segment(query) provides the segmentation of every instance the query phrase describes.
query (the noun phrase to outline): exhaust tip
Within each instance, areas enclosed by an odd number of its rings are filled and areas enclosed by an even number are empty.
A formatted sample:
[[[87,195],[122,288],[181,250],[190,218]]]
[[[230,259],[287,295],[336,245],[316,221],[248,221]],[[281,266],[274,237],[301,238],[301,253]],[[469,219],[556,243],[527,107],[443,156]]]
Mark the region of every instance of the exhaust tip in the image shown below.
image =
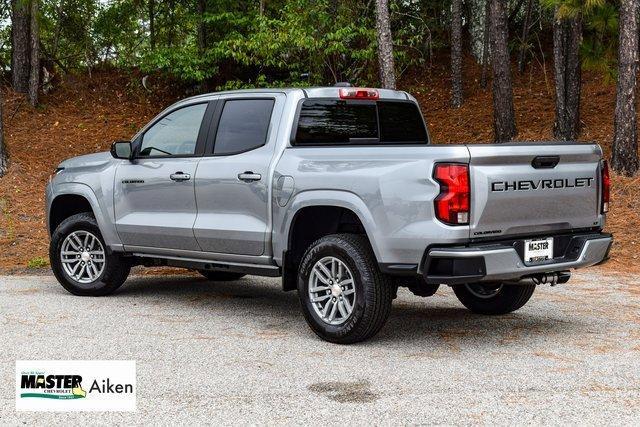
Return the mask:
[[[565,271],[557,273],[558,275],[557,283],[559,284],[563,284],[568,282],[571,276],[571,273],[568,271]]]

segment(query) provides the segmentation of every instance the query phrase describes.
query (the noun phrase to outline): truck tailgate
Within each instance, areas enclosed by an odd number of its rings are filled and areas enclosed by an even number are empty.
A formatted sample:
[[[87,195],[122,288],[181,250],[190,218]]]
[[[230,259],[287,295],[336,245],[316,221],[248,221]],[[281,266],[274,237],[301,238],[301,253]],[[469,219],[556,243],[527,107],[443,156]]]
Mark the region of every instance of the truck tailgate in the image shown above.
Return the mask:
[[[602,219],[600,212],[600,161],[602,154],[600,147],[595,144],[557,143],[521,143],[513,144],[468,145],[470,157],[471,201],[470,238],[534,235],[600,226]]]

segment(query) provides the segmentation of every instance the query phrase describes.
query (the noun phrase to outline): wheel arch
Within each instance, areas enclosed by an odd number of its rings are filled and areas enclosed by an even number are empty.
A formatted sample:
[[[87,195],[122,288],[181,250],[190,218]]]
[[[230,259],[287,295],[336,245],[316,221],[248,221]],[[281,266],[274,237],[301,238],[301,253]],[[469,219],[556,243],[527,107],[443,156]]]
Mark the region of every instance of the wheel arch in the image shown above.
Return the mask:
[[[85,184],[79,183],[67,183],[58,185],[49,204],[47,214],[47,227],[50,237],[60,223],[70,216],[84,212],[91,212],[95,218],[103,238],[108,247],[120,243],[113,223],[113,219],[106,209],[102,207],[92,188]]]
[[[369,242],[377,259],[380,259],[379,252],[373,232],[375,228],[373,218],[365,204],[359,197],[352,193],[344,191],[310,191],[301,193],[292,201],[279,236],[274,242],[279,243],[279,247],[274,247],[274,255],[282,254],[281,264],[283,268],[283,290],[295,290],[295,278],[297,274],[297,266],[307,247],[314,241],[326,235],[342,232],[364,235]]]
[[[78,194],[68,194],[64,193],[57,196],[52,200],[49,212],[48,225],[50,235],[54,232],[57,227],[67,218],[73,215],[84,212],[91,212],[95,217],[95,212],[91,203],[84,195]]]

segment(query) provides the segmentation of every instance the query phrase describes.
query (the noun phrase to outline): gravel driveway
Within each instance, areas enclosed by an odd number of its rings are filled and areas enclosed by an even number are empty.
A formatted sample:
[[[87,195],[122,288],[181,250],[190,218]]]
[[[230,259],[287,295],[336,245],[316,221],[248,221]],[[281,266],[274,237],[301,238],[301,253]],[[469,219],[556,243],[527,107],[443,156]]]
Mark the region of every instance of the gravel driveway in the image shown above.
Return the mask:
[[[255,423],[284,424],[394,424],[398,423],[483,424],[543,423],[640,424],[640,277],[614,276],[593,269],[575,275],[569,283],[553,288],[540,286],[527,306],[512,315],[491,318],[471,314],[462,307],[448,288],[441,289],[434,297],[422,299],[401,289],[388,323],[377,337],[361,345],[339,346],[323,342],[310,332],[299,310],[296,293],[281,293],[278,280],[248,277],[234,283],[210,283],[195,277],[133,277],[113,296],[100,298],[76,297],[65,292],[52,277],[0,276],[0,424],[90,423],[151,424],[234,424]],[[14,369],[16,359],[133,359],[137,360],[138,411],[134,413],[65,413],[50,415],[14,412]]]

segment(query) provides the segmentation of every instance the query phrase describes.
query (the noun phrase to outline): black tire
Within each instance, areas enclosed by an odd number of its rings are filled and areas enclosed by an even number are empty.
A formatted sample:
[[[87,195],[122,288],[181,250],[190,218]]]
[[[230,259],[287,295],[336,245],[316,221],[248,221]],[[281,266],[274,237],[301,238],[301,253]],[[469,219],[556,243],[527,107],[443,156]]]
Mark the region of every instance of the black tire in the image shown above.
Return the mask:
[[[240,279],[246,275],[243,273],[238,273],[221,271],[207,270],[198,270],[200,274],[209,280],[214,281],[234,281]]]
[[[421,274],[420,276],[410,277],[406,277],[398,278],[398,283],[402,285],[407,287],[410,292],[417,296],[422,297],[428,297],[432,296],[436,293],[439,288],[440,284],[432,284],[426,283],[423,276]]]
[[[305,319],[311,328],[318,336],[327,341],[342,344],[356,343],[368,339],[377,333],[383,326],[389,315],[395,290],[395,286],[389,278],[380,272],[375,256],[365,236],[350,234],[336,234],[323,237],[312,244],[307,250],[300,265],[298,273],[298,293]],[[320,260],[329,256],[335,257],[347,266],[352,273],[355,290],[353,309],[351,313],[342,324],[334,325],[327,323],[316,313],[309,296],[308,289],[311,272],[315,264]]]
[[[112,293],[124,283],[128,276],[131,268],[130,263],[127,259],[115,253],[110,252],[104,241],[94,216],[90,213],[79,213],[64,220],[52,234],[49,251],[52,271],[59,282],[69,293],[80,296],[104,296]],[[63,270],[61,259],[61,251],[64,240],[72,232],[81,230],[90,232],[99,239],[105,251],[105,267],[101,274],[92,283],[81,283],[75,280]]]
[[[499,315],[509,313],[517,310],[525,305],[531,297],[535,289],[536,285],[509,285],[497,283],[493,284],[480,285],[485,288],[478,288],[478,284],[458,285],[453,288],[456,296],[463,305],[474,313],[489,315]],[[493,289],[500,289],[494,294],[489,293],[483,297],[477,295],[481,289]]]

